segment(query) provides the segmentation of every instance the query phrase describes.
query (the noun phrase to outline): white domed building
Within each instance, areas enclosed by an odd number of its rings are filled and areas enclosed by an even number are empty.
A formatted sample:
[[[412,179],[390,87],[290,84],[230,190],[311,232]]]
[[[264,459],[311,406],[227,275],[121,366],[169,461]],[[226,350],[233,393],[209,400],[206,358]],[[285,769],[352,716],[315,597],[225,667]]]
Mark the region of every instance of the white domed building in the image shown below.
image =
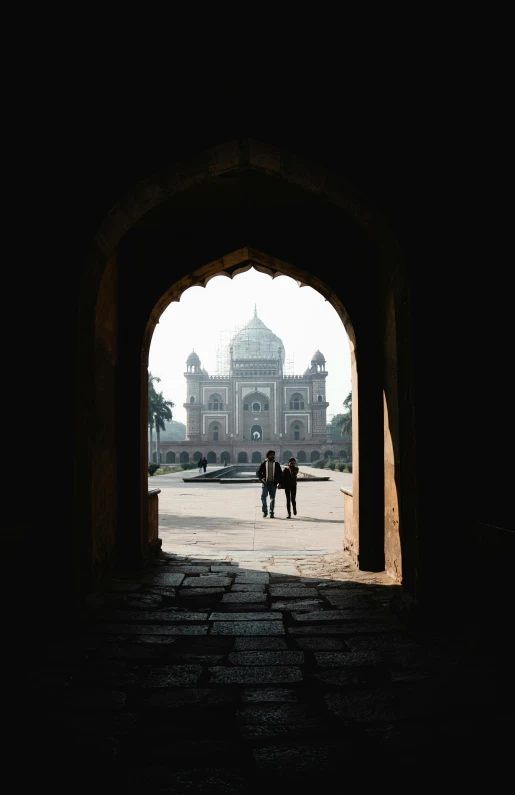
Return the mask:
[[[344,456],[350,458],[350,443],[327,441],[326,361],[319,349],[312,356],[310,365],[302,375],[286,375],[284,371],[285,353],[283,342],[262,321],[254,310],[254,315],[231,339],[226,354],[227,368],[223,374],[209,375],[202,366],[199,355],[193,350],[186,360],[186,442],[161,442],[161,461],[171,463],[196,460],[204,454],[209,463],[260,463],[266,456],[267,449],[275,449],[277,461],[285,462],[294,455],[299,463],[310,463],[322,457]]]

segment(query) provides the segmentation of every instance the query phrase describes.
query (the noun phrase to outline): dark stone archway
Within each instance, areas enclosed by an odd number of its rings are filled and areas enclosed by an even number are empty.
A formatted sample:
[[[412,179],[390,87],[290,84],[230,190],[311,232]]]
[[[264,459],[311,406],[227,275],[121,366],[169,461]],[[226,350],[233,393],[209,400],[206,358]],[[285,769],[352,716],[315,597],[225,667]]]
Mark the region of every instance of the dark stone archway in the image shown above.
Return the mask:
[[[361,428],[360,447],[353,452],[355,521],[346,536],[346,547],[360,567],[370,570],[383,570],[386,549],[389,561],[407,560],[398,553],[400,518],[385,542],[385,517],[398,516],[397,494],[402,490],[399,476],[409,480],[411,469],[395,473],[385,462],[385,448],[388,454],[399,437],[394,432],[391,445],[384,446],[384,433],[389,437],[398,420],[396,376],[400,368],[384,365],[383,334],[388,331],[389,362],[397,362],[397,340],[406,339],[403,330],[404,314],[409,311],[409,295],[393,290],[404,265],[385,220],[350,185],[330,183],[330,172],[252,140],[227,143],[188,161],[180,169],[167,170],[131,191],[113,209],[98,234],[88,263],[92,308],[98,318],[93,336],[80,335],[81,359],[101,349],[94,335],[109,334],[110,320],[106,313],[105,325],[95,303],[112,306],[110,290],[116,279],[103,282],[99,293],[100,280],[109,265],[121,281],[119,294],[124,302],[136,284],[137,302],[131,301],[130,312],[120,305],[118,336],[124,351],[117,368],[117,380],[128,389],[139,388],[139,404],[120,401],[113,406],[113,417],[126,428],[146,424],[148,353],[153,332],[163,310],[191,285],[202,285],[221,272],[231,276],[252,266],[273,277],[282,273],[314,288],[331,303],[343,322],[354,353],[357,328],[360,335],[360,376],[367,387],[355,392],[353,422]],[[131,488],[128,476],[119,479],[118,521],[125,527],[131,527],[130,516],[145,517],[140,505],[145,499],[146,452],[128,437],[120,439],[119,461],[124,461],[124,472],[140,472]],[[138,533],[121,535],[122,558],[132,562],[145,555],[145,528]],[[314,262],[344,262],[350,265],[346,270],[345,299],[353,309],[353,322],[340,295],[340,282],[331,275],[337,271],[312,266]],[[90,406],[102,407],[91,384],[81,373],[77,386],[86,425]],[[260,248],[233,249],[238,232],[259,241]],[[387,311],[393,312],[397,323],[395,335],[385,326]],[[145,265],[152,257],[153,279],[145,280]],[[265,252],[277,249],[285,252],[286,259],[279,259]],[[383,390],[388,404],[388,424],[384,426]],[[93,466],[98,453],[93,448],[91,460],[81,467]],[[413,506],[408,497],[403,506],[405,516]],[[354,354],[352,380],[357,383],[357,371]],[[95,548],[105,554],[109,546],[96,543]],[[393,511],[384,511],[384,503],[393,504]],[[101,533],[102,516],[94,524]],[[383,383],[384,372],[389,372],[389,383]],[[81,287],[85,292],[89,287],[87,278]]]

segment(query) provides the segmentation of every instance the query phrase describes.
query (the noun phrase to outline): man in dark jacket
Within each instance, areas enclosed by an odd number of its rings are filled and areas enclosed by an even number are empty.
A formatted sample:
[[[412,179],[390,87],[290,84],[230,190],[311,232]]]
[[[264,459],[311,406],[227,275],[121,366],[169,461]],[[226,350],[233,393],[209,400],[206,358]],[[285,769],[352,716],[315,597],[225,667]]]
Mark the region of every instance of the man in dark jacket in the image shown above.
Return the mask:
[[[275,450],[269,450],[265,461],[263,461],[258,470],[257,475],[262,483],[261,498],[262,504],[263,518],[268,516],[267,496],[270,498],[270,518],[274,518],[275,499],[277,486],[282,483],[282,469],[279,462],[275,462]]]

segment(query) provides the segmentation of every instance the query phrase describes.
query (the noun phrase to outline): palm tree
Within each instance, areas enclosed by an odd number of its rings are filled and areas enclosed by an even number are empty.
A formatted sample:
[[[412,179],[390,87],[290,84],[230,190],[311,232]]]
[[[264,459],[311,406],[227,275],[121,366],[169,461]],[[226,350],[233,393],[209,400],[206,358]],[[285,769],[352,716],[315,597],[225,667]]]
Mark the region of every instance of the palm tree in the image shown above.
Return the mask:
[[[341,435],[351,435],[352,431],[352,392],[351,391],[343,402],[343,406],[346,408],[346,412],[338,417],[338,419],[335,423],[336,426],[341,428]]]
[[[148,459],[149,463],[152,462],[152,433],[155,422],[156,406],[157,394],[154,386],[154,382],[160,382],[160,378],[152,375],[150,371],[148,374],[148,415],[149,437],[149,444]]]
[[[156,435],[157,439],[156,446],[156,462],[160,464],[160,432],[166,430],[165,421],[172,421],[173,415],[171,409],[176,405],[171,401],[165,400],[162,393],[157,393],[154,405],[154,422],[156,429]]]

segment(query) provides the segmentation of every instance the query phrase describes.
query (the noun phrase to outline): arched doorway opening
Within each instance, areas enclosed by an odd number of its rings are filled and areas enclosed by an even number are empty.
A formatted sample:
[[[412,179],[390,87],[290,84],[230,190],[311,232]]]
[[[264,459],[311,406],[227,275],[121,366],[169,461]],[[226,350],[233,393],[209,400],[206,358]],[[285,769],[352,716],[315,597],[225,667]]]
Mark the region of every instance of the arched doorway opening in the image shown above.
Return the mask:
[[[252,454],[251,462],[254,463],[260,463],[264,459],[263,458],[262,454],[258,451],[254,451]]]
[[[216,454],[214,451],[210,451],[209,453],[208,451],[206,458],[208,463],[212,463],[210,464],[216,463]]]
[[[81,286],[85,327],[77,342],[79,360],[86,363],[78,376],[78,428],[91,426],[91,406],[100,427],[123,423],[123,427],[146,426],[148,353],[153,331],[162,311],[191,285],[202,285],[219,272],[232,277],[252,266],[273,277],[283,273],[314,288],[329,301],[344,323],[351,345],[353,368],[353,492],[355,524],[348,548],[360,567],[377,571],[383,568],[400,580],[407,553],[413,588],[417,577],[417,540],[401,549],[401,526],[416,539],[416,502],[410,498],[413,467],[400,468],[398,461],[414,459],[414,442],[409,432],[411,411],[408,387],[412,370],[409,342],[410,308],[409,289],[399,250],[386,222],[352,187],[343,184],[330,188],[323,169],[297,159],[291,168],[285,168],[288,158],[270,158],[270,148],[254,141],[235,149],[232,143],[216,147],[194,167],[186,162],[138,185],[115,206],[99,231],[90,253],[87,272]],[[115,526],[129,527],[137,515],[145,522],[147,451],[143,443],[129,437],[116,443],[111,458],[100,444],[91,446],[80,471],[90,473],[76,494],[76,511],[85,534],[92,525],[97,533],[116,539]],[[251,216],[257,230],[277,230],[278,240],[263,240],[262,250],[231,248],[235,228],[243,229],[247,221],[244,195],[251,182],[260,196],[263,217]],[[101,358],[112,325],[110,314],[117,276],[130,272],[138,284],[139,320],[135,321],[125,295],[120,295],[119,317],[113,365]],[[164,235],[159,238],[159,229],[168,228],[174,217],[169,208],[173,205],[186,208],[180,224],[191,223],[190,247],[175,258],[169,249],[164,257]],[[145,528],[120,536],[121,558],[134,563],[145,557]],[[340,289],[331,285],[329,270],[324,282],[324,263],[346,260],[346,292],[355,317],[349,318]],[[114,475],[97,479],[102,495],[87,489],[103,459],[115,459],[124,465],[124,477]],[[124,405],[121,396],[108,401],[109,390],[100,391],[106,379],[118,380],[125,389],[139,388],[140,401]],[[217,206],[235,208],[240,214],[236,223],[230,211],[231,224],[214,224],[209,195]],[[95,544],[99,556],[90,568],[102,572],[112,554],[109,545]],[[187,191],[206,197],[205,211],[187,212]],[[292,229],[285,213],[278,220],[276,198],[280,194],[291,211]],[[153,254],[158,279],[145,280],[144,265]],[[233,195],[225,191],[229,172],[239,175],[238,191]],[[298,246],[298,224],[317,233]],[[288,261],[269,255],[275,244],[282,242]],[[101,501],[106,492],[117,508],[102,514]],[[355,328],[359,328],[360,383],[358,378]],[[172,278],[164,266],[174,260]],[[400,416],[407,433],[399,434]],[[179,457],[184,463],[189,455],[183,451]],[[347,256],[341,249],[350,241]],[[94,376],[103,371],[103,382]],[[219,251],[229,252],[221,260]],[[406,449],[400,454],[401,439]]]
[[[247,452],[241,450],[238,454],[238,463],[248,463],[248,457]]]
[[[253,442],[258,442],[263,441],[263,431],[261,425],[255,424],[251,426],[250,437]]]

